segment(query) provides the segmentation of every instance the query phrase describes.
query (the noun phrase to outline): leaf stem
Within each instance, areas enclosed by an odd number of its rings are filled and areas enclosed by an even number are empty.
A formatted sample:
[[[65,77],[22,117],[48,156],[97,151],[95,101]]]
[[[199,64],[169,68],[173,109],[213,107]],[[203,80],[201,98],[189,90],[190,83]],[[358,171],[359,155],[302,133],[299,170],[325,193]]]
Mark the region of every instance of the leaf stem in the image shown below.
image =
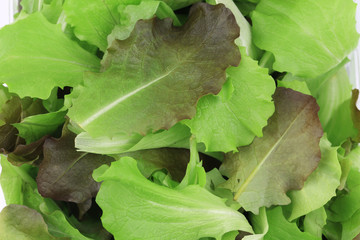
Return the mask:
[[[273,73],[274,72],[273,68],[272,68],[275,61],[275,59],[274,55],[270,52],[266,51],[261,58],[259,62],[259,66],[263,68],[268,68],[269,70],[269,74]]]

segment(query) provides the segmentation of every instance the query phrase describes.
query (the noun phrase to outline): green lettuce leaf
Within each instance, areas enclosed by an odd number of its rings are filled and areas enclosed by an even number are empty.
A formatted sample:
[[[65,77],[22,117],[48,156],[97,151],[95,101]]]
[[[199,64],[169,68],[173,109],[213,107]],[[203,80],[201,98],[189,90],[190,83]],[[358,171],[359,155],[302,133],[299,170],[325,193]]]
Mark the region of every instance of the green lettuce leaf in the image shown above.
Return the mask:
[[[201,2],[192,7],[187,23],[179,28],[173,27],[170,19],[160,20],[155,18],[138,22],[129,39],[114,41],[108,52],[107,56],[103,61],[103,67],[106,71],[98,74],[94,73],[86,74],[85,87],[80,89],[80,96],[73,100],[73,107],[69,109],[68,116],[93,137],[104,136],[115,136],[119,134],[126,134],[139,133],[144,135],[150,131],[156,131],[160,129],[168,129],[180,120],[190,118],[195,115],[197,101],[201,96],[212,93],[217,94],[225,81],[225,69],[231,65],[238,65],[241,56],[233,41],[239,35],[239,29],[231,12],[222,5],[211,6]],[[104,98],[100,92],[106,92],[106,98]],[[222,52],[222,57],[218,58],[218,52]]]
[[[22,0],[20,3],[22,10],[29,14],[33,13],[38,12],[42,9],[43,3],[43,1],[41,0]]]
[[[249,23],[242,14],[235,3],[231,0],[207,0],[208,3],[213,4],[223,4],[228,8],[231,10],[235,17],[237,23],[240,28],[240,35],[235,41],[235,42],[239,47],[242,46],[246,48],[246,54],[252,58],[257,60],[260,54],[260,50],[253,44],[252,38],[251,27]]]
[[[297,226],[296,223],[291,223],[286,220],[283,214],[282,209],[281,207],[275,207],[275,208],[268,210],[267,211],[267,218],[269,226],[269,229],[267,233],[264,238],[264,240],[282,240],[286,239],[299,240],[318,240],[318,238],[306,232],[302,232]]]
[[[25,177],[28,175],[22,174],[24,172],[30,172],[31,166],[29,165],[22,165],[21,167],[17,168],[16,168],[9,163],[4,155],[0,155],[1,164],[2,170],[0,178],[1,187],[4,194],[4,197],[7,204],[23,204],[24,200],[24,196],[22,193],[23,184],[23,180],[20,175],[21,174]]]
[[[351,111],[351,115],[353,122],[354,126],[357,130],[357,134],[355,138],[354,139],[355,141],[360,142],[360,111],[357,106],[357,102],[359,98],[359,90],[357,89],[353,89],[352,92],[351,100],[350,104]]]
[[[342,222],[350,219],[360,208],[360,184],[359,186],[360,178],[360,172],[353,168],[350,172],[346,184],[346,188],[338,194],[338,196],[332,201],[330,203],[327,209],[327,213],[329,221],[338,222]]]
[[[323,129],[327,134],[328,138],[333,145],[338,146],[340,145],[348,138],[356,136],[357,132],[353,125],[350,105],[351,97],[351,91],[352,87],[349,80],[346,70],[344,66],[347,62],[347,59],[336,67],[325,74],[312,79],[306,79],[307,85],[312,95],[316,98],[317,102],[320,107],[319,116]]]
[[[217,168],[215,168],[210,171],[206,173],[206,183],[205,187],[208,191],[221,198],[226,199],[226,203],[227,205],[235,210],[237,210],[241,208],[241,206],[238,202],[233,200],[233,196],[232,192],[228,189],[220,187],[222,186],[220,185],[226,182],[226,181]]]
[[[16,167],[10,164],[2,154],[1,156],[1,161],[2,171],[0,179],[1,187],[2,187],[7,204],[13,204],[24,205],[37,211],[42,215],[48,227],[50,234],[56,237],[66,237],[78,240],[91,240],[82,234],[75,228],[72,225],[76,220],[72,218],[71,223],[64,213],[55,202],[50,199],[41,197],[37,190],[37,186],[35,181],[30,174],[33,169],[29,165],[24,165],[20,167]]]
[[[161,186],[151,182],[144,177],[137,168],[136,160],[126,157],[120,160],[112,163],[110,167],[104,166],[95,170],[93,176],[96,181],[103,181],[99,192],[95,200],[103,210],[102,220],[104,227],[114,235],[115,239],[126,239],[130,240],[137,239],[160,240],[173,239],[175,238],[179,240],[198,239],[204,237],[214,237],[219,240],[226,233],[235,230],[241,230],[252,233],[252,229],[242,214],[232,209],[227,207],[223,201],[198,185],[190,185],[180,190],[176,190]]]
[[[197,105],[197,113],[194,118],[184,122],[191,128],[191,132],[196,136],[198,141],[204,143],[206,147],[206,151],[212,152],[217,151],[227,152],[232,151],[236,151],[237,147],[247,145],[251,143],[255,136],[262,137],[262,128],[267,125],[267,119],[274,113],[274,105],[272,101],[272,95],[275,90],[275,84],[272,78],[267,74],[267,70],[258,66],[256,61],[247,56],[243,48],[241,48],[242,58],[239,67],[232,67],[227,70],[228,80],[222,90],[217,96],[211,95],[205,96],[200,99]]]
[[[249,16],[252,11],[256,8],[256,3],[253,3],[249,1],[245,1],[241,0],[239,1],[234,1],[234,2],[238,8],[241,12],[243,16]]]
[[[359,148],[357,148],[349,152],[342,147],[341,146],[338,150],[338,156],[339,162],[341,166],[341,173],[340,184],[338,188],[338,190],[343,190],[346,186],[347,179],[350,172],[353,166],[353,160],[359,158]],[[349,143],[349,140],[348,142],[345,143]]]
[[[119,23],[120,16],[117,10],[118,6],[122,1],[120,0],[94,0],[90,1],[86,0],[66,0],[64,6],[64,11],[66,15],[66,22],[70,24],[74,28],[74,32],[77,37],[78,38],[83,41],[86,41],[100,48],[104,53],[107,48],[107,37],[111,32],[115,25]]]
[[[289,88],[302,93],[304,94],[311,95],[311,93],[305,81],[301,81],[293,79],[289,80],[286,79],[286,76],[290,74],[287,74],[283,80],[279,81],[277,81],[277,85],[278,87],[282,87]]]
[[[26,140],[26,143],[29,144],[36,141],[40,139],[46,135],[53,135],[61,127],[65,120],[66,111],[58,111],[60,112],[55,112],[30,116],[24,119],[19,123],[12,124],[17,128],[19,133],[18,135]]]
[[[51,0],[51,2],[49,3],[43,3],[43,5],[42,14],[47,18],[49,22],[54,23],[54,24],[59,23],[60,18],[63,13],[63,8],[62,8],[64,0]]]
[[[348,219],[340,222],[336,222],[328,221],[324,228],[324,234],[327,238],[331,240],[335,240],[339,239],[342,240],[346,240],[350,239],[357,240],[359,239],[360,231],[360,227],[359,223],[360,219],[360,210],[358,210]]]
[[[99,59],[84,50],[74,42],[67,38],[65,34],[61,31],[60,26],[49,23],[41,13],[34,13],[28,17],[10,25],[6,26],[0,30],[0,82],[7,84],[10,92],[15,92],[21,97],[28,96],[40,98],[44,99],[48,98],[52,90],[56,86],[76,86],[82,82],[82,76],[84,71],[98,71],[99,67]]]
[[[353,168],[360,172],[360,147],[357,147],[351,151],[346,157],[350,159],[352,168]]]
[[[197,185],[203,187],[206,185],[206,174],[205,170],[202,165],[202,162],[200,162],[199,154],[197,149],[197,145],[196,140],[194,135],[190,139],[190,159],[187,165],[186,171],[184,177],[180,183],[176,188],[178,190],[184,189],[188,186],[193,185]]]
[[[302,188],[306,179],[316,168],[320,160],[320,154],[319,142],[322,135],[322,130],[317,114],[319,108],[314,98],[289,89],[281,88],[278,87],[274,95],[275,109],[274,115],[269,119],[268,124],[264,129],[264,137],[255,139],[251,145],[239,148],[239,152],[227,154],[223,163],[220,168],[223,175],[230,178],[223,186],[232,190],[235,194],[234,198],[240,203],[245,210],[250,211],[257,214],[260,207],[264,206],[269,207],[272,205],[286,205],[290,203],[290,199],[285,193],[290,190],[298,190]]]
[[[151,17],[147,13],[151,13],[156,4],[161,8],[165,5],[171,9],[178,9],[200,1],[201,0],[169,0],[159,1],[147,0],[143,1],[137,0],[94,0],[90,1],[84,0],[67,0],[64,5],[64,9],[66,16],[66,22],[75,28],[75,34],[80,40],[88,42],[100,48],[104,53],[108,46],[107,36],[113,31],[115,26],[119,25],[123,16],[124,12],[119,10],[123,10],[128,5],[133,5],[131,15],[131,17],[137,20],[142,19],[147,19]],[[146,5],[148,8],[138,7],[135,5]],[[160,11],[158,16],[161,17],[161,9]],[[175,15],[172,16],[176,19]]]
[[[36,12],[40,12],[46,17],[48,21],[55,24],[58,23],[59,18],[62,12],[62,8],[63,2],[65,0],[52,0],[48,1],[40,0],[22,0],[19,2],[22,8],[20,9],[22,10],[19,14],[18,18],[16,18],[17,20],[27,16],[29,14],[35,13]]]
[[[21,99],[22,111],[21,116],[21,120],[30,116],[47,113],[47,112],[42,103],[41,99],[26,97]]]
[[[8,96],[1,100],[3,100],[0,113],[0,119],[4,124],[0,126],[0,152],[8,155],[8,160],[15,165],[21,165],[25,163],[35,164],[42,160],[42,146],[46,137],[36,132],[34,136],[32,134],[26,135],[33,140],[35,140],[26,145],[25,140],[18,135],[21,135],[15,127],[20,122],[23,117],[28,118],[35,114],[37,116],[41,115],[45,111],[40,100],[36,100],[28,98],[21,99],[16,96]],[[6,98],[10,98],[7,101]]]
[[[193,4],[202,1],[200,0],[163,0],[163,2],[164,2],[168,5],[173,9],[175,10],[183,8],[189,6]],[[128,1],[140,1],[138,0],[125,0]],[[148,0],[142,0],[145,1],[150,1]]]
[[[259,209],[259,214],[256,215],[252,213],[249,213],[249,217],[250,221],[255,233],[254,235],[245,236],[243,239],[244,240],[263,240],[265,236],[269,229],[269,226],[267,218],[266,209],[267,208],[263,207]]]
[[[323,229],[326,224],[327,215],[325,210],[324,207],[320,207],[320,208],[313,211],[307,214],[304,219],[304,231],[307,232],[320,239],[322,238]]]
[[[122,7],[118,9],[120,13],[121,17],[120,24],[115,26],[111,34],[107,37],[108,45],[110,46],[112,42],[116,39],[123,40],[129,37],[137,21],[141,19],[148,19],[152,18],[156,16],[160,19],[168,18],[169,17],[173,19],[174,26],[180,26],[181,24],[175,13],[173,11],[167,4],[162,1],[155,1],[142,1],[137,5],[127,5]]]
[[[156,170],[165,169],[167,170],[173,180],[180,181],[184,178],[188,162],[190,158],[190,154],[189,150],[185,149],[165,148],[159,148],[157,149],[143,150],[139,151],[131,152],[115,155],[114,158],[118,160],[125,156],[130,157],[136,159],[138,163],[138,167],[141,173],[147,178],[151,176]]]
[[[332,197],[336,195],[336,188],[340,185],[341,169],[337,156],[337,148],[331,147],[331,143],[324,136],[320,141],[321,159],[317,168],[306,180],[304,186],[301,190],[288,192],[288,195],[291,200],[291,204],[283,207],[285,215],[290,222],[299,217],[307,214],[319,208],[327,203]]]
[[[355,239],[356,236],[360,234],[360,208],[359,210],[355,212],[353,216],[348,220],[343,222],[342,225],[342,236],[341,240],[354,239]]]
[[[253,32],[253,40],[258,47],[274,54],[275,58],[274,69],[281,72],[285,71],[301,77],[315,77],[328,71],[337,65],[357,46],[359,35],[356,31],[355,25],[356,23],[355,19],[356,5],[352,0],[333,0],[330,5],[328,0],[319,0],[315,1],[309,0],[293,1],[273,0],[262,0],[257,6],[255,10],[252,14]]]
[[[337,240],[341,239],[342,227],[340,223],[336,223],[328,221],[323,230],[323,233],[326,238],[330,240]]]
[[[59,88],[57,87],[53,89],[49,97],[49,98],[46,99],[42,101],[43,103],[44,108],[49,112],[56,112],[63,108],[64,106],[64,99],[62,98],[58,98],[58,94]]]
[[[9,205],[2,210],[0,214],[0,239],[25,240],[53,240],[58,239],[49,234],[47,226],[42,216],[36,211],[32,209],[25,206],[19,205]]]
[[[191,135],[190,130],[187,126],[181,123],[178,123],[168,130],[161,130],[155,133],[150,133],[145,136],[141,136],[140,134],[136,134],[129,136],[124,134],[122,135],[117,135],[112,138],[104,136],[93,138],[86,132],[83,132],[78,135],[75,140],[75,145],[79,150],[87,152],[103,154],[119,154],[125,152],[132,152],[141,150],[150,149],[169,147],[184,147],[188,145],[189,139]]]

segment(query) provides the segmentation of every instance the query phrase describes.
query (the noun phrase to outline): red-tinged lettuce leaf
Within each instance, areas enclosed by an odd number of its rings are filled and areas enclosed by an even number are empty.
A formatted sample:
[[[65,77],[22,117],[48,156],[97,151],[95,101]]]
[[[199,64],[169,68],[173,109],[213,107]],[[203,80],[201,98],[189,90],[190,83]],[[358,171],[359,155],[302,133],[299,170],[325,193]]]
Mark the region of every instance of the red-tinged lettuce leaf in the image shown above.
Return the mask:
[[[222,186],[230,189],[235,193],[235,197],[245,210],[250,211],[257,214],[260,207],[264,206],[268,207],[272,205],[285,205],[290,203],[290,199],[285,193],[290,190],[297,190],[302,188],[307,177],[312,173],[319,163],[321,155],[319,145],[320,139],[323,133],[318,116],[318,112],[319,108],[314,98],[289,89],[282,88],[278,88],[274,94],[275,112],[273,116],[269,119],[268,124],[264,129],[264,137],[255,139],[251,145],[244,147],[238,148],[239,152],[234,154],[228,154],[219,170],[230,179]]]
[[[85,86],[78,89],[78,98],[73,100],[73,107],[69,109],[68,115],[93,137],[102,136],[115,136],[119,134],[131,134],[135,132],[145,134],[151,130],[168,129],[180,120],[194,117],[196,110],[196,104],[199,98],[204,95],[219,92],[226,78],[225,70],[231,65],[238,65],[240,58],[240,53],[233,40],[239,36],[239,28],[231,11],[221,5],[212,6],[204,3],[198,3],[191,8],[188,21],[181,27],[172,27],[172,20],[168,19],[160,20],[156,18],[149,20],[139,20],[129,38],[125,40],[115,40],[109,48],[103,63],[103,73],[85,73]]]
[[[259,59],[259,55],[261,54],[261,50],[260,50],[255,46],[253,41],[252,40],[251,25],[249,22],[240,11],[242,11],[242,9],[241,9],[237,6],[238,2],[231,0],[208,0],[205,2],[212,4],[223,4],[232,11],[236,19],[237,23],[240,28],[240,34],[239,38],[236,39],[235,42],[239,47],[242,46],[246,48],[246,54],[252,58],[255,59]]]
[[[110,239],[109,235],[102,227],[100,222],[98,221],[93,224],[89,224],[88,220],[86,220],[88,226],[84,226],[73,216],[68,216],[64,210],[54,201],[48,198],[44,198],[38,193],[36,181],[34,179],[37,168],[25,164],[19,167],[13,165],[8,162],[5,156],[1,155],[0,159],[2,170],[0,181],[7,204],[15,204],[24,205],[37,211],[42,215],[48,227],[49,233],[56,237],[69,239],[86,240],[106,240]]]
[[[0,117],[1,121],[5,123],[1,126],[0,127],[0,151],[3,153],[7,153],[13,151],[15,147],[18,138],[16,134],[18,133],[17,129],[11,124],[16,123],[17,123],[21,121],[21,117],[22,109],[21,100],[17,97],[13,97],[4,104],[3,105],[1,110]]]
[[[64,240],[69,238],[57,238],[51,235],[48,231],[48,227],[45,222],[41,214],[34,210],[28,207],[21,205],[17,205],[9,205],[2,210],[0,214],[0,239],[25,240],[49,240],[62,239]]]
[[[61,139],[50,138],[46,139],[43,148],[44,154],[44,158],[39,167],[37,181],[39,193],[44,197],[51,198],[55,200],[66,201],[77,203],[83,203],[95,196],[99,189],[100,184],[94,181],[91,177],[93,170],[104,164],[108,164],[114,159],[107,156],[81,152],[77,151],[74,146],[74,140],[76,135],[69,131],[65,125]]]
[[[253,231],[246,219],[242,214],[226,206],[223,200],[214,195],[198,185],[194,185],[186,186],[181,189],[173,189],[159,185],[150,181],[143,176],[137,167],[137,161],[129,157],[124,157],[117,161],[113,162],[110,167],[103,166],[95,170],[93,175],[95,180],[102,181],[101,188],[95,200],[103,210],[102,221],[105,228],[114,235],[115,239],[122,239],[133,240],[137,239],[160,240],[176,239],[179,240],[200,239],[204,237],[213,237],[218,240],[226,233],[235,230],[240,230],[252,233]]]
[[[8,160],[13,164],[18,166],[26,163],[33,164],[34,162],[39,163],[42,158],[42,146],[46,138],[47,138],[46,131],[37,136],[38,140],[26,145],[24,139],[20,138],[17,129],[13,126],[20,122],[23,117],[31,116],[37,113],[40,117],[45,110],[42,105],[42,101],[28,98],[20,99],[19,97],[13,96],[12,98],[3,103],[0,114],[0,120],[5,123],[0,126],[0,152],[8,155]]]
[[[291,200],[291,204],[283,207],[284,213],[288,220],[292,221],[298,218],[318,209],[327,203],[330,199],[336,195],[336,190],[340,184],[340,179],[342,171],[337,154],[337,147],[331,147],[331,144],[324,135],[319,144],[321,151],[321,159],[317,168],[307,179],[304,184],[304,186],[301,190],[289,191],[287,194]]]
[[[48,98],[51,92],[54,87],[75,86],[83,82],[83,71],[98,71],[100,60],[95,56],[82,49],[77,43],[69,39],[62,31],[60,25],[50,24],[42,14],[38,12],[5,27],[0,30],[0,82],[7,84],[10,92],[15,92],[21,97],[27,96],[40,98],[44,99]]]
[[[26,145],[22,144],[18,144],[15,148],[14,151],[8,153],[8,161],[12,163],[14,165],[19,166],[26,163],[31,164],[37,165],[42,161],[43,157],[43,145],[45,141],[49,136],[45,136],[35,142]]]

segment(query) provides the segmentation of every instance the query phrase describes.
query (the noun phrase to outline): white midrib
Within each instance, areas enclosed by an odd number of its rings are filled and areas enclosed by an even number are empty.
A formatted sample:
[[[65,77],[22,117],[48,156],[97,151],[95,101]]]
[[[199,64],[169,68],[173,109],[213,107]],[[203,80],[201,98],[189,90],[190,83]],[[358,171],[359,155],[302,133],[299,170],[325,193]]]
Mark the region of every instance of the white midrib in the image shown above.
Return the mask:
[[[268,152],[266,155],[261,161],[253,170],[250,174],[246,179],[245,181],[240,187],[236,193],[234,197],[234,200],[237,200],[240,196],[245,190],[249,184],[256,175],[262,166],[273,152],[282,141],[294,124],[298,118],[302,113],[306,107],[307,105],[306,103],[303,108],[299,114],[295,117],[284,133],[273,146]]]
[[[121,96],[96,112],[94,113],[89,117],[78,125],[82,126],[80,127],[85,127],[98,118],[115,107],[122,102],[136,94],[141,91],[152,85],[171,74],[176,68],[176,66],[169,71],[155,79],[146,84],[142,86],[141,86],[125,95]]]
[[[198,208],[192,208],[188,207],[172,206],[159,203],[149,200],[147,200],[147,202],[155,206],[167,209],[169,209],[169,211],[174,211],[190,213],[210,214],[219,215],[233,216],[237,218],[239,217],[239,214],[236,212],[226,209],[219,209],[211,208],[213,209],[208,208],[204,209]]]

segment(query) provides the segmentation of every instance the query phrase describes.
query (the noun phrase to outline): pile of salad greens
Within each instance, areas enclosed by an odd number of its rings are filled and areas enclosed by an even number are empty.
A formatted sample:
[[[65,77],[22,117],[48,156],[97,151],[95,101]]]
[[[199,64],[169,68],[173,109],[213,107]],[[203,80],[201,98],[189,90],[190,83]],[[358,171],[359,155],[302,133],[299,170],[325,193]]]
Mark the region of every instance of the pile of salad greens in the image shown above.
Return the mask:
[[[316,239],[345,240],[360,239],[360,112],[356,105],[359,93],[350,83],[345,68],[347,56],[358,44],[359,36],[355,28],[355,3],[351,0],[171,0],[22,0],[14,23],[0,29],[0,120],[1,184],[8,205],[0,214],[0,239],[43,240],[53,239],[96,240],[114,239],[119,240],[277,240],[311,240]]]

